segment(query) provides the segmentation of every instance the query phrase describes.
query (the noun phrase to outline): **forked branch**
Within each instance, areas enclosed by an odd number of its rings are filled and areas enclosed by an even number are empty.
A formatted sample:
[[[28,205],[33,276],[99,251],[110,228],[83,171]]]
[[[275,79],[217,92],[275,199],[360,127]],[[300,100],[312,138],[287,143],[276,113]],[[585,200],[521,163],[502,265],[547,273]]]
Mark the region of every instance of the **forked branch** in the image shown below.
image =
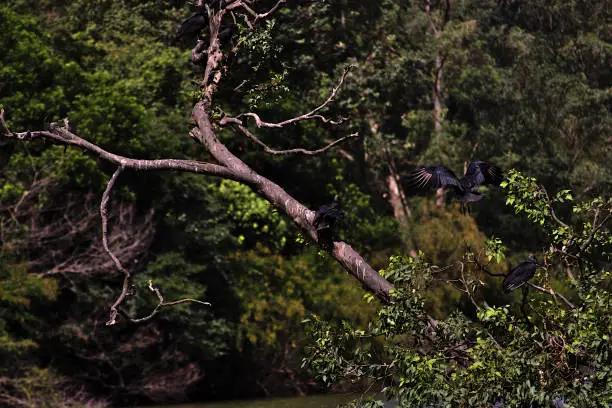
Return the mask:
[[[159,301],[159,302],[154,309],[150,314],[142,318],[132,318],[126,313],[122,311],[121,312],[130,322],[135,323],[139,323],[144,322],[149,320],[156,315],[160,308],[164,307],[177,305],[185,303],[195,303],[207,306],[211,306],[210,302],[206,302],[190,298],[186,298],[175,301],[166,302],[159,288],[153,284],[150,279],[148,282],[148,288],[155,293]]]
[[[249,117],[254,119],[257,127],[276,128],[281,128],[287,125],[306,120],[319,120],[324,123],[337,124],[344,122],[347,118],[342,117],[337,120],[331,120],[320,114],[318,112],[330,104],[336,97],[348,74],[356,66],[350,65],[345,68],[337,85],[333,88],[328,97],[324,102],[309,112],[286,120],[281,122],[275,123],[263,121],[256,113],[250,112],[240,114],[234,118],[230,117],[223,118],[219,123],[222,125],[228,124],[245,125],[241,119],[243,117]]]
[[[50,139],[62,144],[73,146],[89,151],[99,157],[116,165],[137,170],[177,170],[195,173],[201,173],[230,179],[240,181],[235,173],[226,167],[216,164],[191,160],[169,159],[143,160],[130,158],[111,153],[88,141],[74,134],[64,127],[54,124],[49,131],[12,132],[6,125],[4,118],[5,113],[3,108],[0,112],[0,114],[5,136],[12,137],[25,141],[40,139]]]
[[[577,307],[576,306],[572,304],[569,300],[559,293],[552,290],[552,289],[548,290],[544,288],[534,284],[530,282],[526,282],[527,285],[532,288],[538,291],[551,295],[553,298],[558,297],[571,309],[575,309]]]
[[[263,147],[264,152],[275,155],[301,154],[306,155],[315,155],[323,153],[335,146],[349,139],[359,137],[359,133],[354,133],[350,135],[345,136],[330,143],[324,147],[316,150],[309,150],[302,148],[298,148],[282,150],[276,150],[271,148],[263,142],[258,138],[243,125],[237,125],[238,129],[248,137],[259,146]]]
[[[116,322],[117,308],[124,300],[129,293],[132,285],[131,280],[132,280],[131,273],[126,269],[123,266],[119,260],[110,249],[108,243],[108,203],[110,199],[110,194],[115,183],[118,177],[123,170],[123,166],[119,166],[111,177],[103,194],[100,206],[100,213],[102,225],[102,239],[103,247],[105,251],[111,259],[116,267],[124,276],[122,290],[119,296],[110,308],[110,317],[106,324],[107,325],[114,325]]]
[[[130,271],[123,266],[119,260],[111,250],[108,243],[108,205],[110,198],[110,194],[120,174],[123,170],[123,166],[119,166],[110,179],[103,194],[100,206],[100,214],[102,222],[102,240],[104,249],[118,270],[123,273],[124,277],[121,293],[113,304],[110,309],[110,317],[105,325],[115,325],[119,306],[132,292],[132,275]],[[167,306],[171,306],[189,302],[210,306],[210,303],[188,298],[170,302],[165,302],[163,296],[158,288],[153,286],[151,281],[149,281],[149,289],[155,292],[159,300],[158,304],[155,308],[152,313],[145,317],[136,319],[129,317],[127,314],[123,313],[131,322],[136,323],[147,321],[155,315],[161,307]]]

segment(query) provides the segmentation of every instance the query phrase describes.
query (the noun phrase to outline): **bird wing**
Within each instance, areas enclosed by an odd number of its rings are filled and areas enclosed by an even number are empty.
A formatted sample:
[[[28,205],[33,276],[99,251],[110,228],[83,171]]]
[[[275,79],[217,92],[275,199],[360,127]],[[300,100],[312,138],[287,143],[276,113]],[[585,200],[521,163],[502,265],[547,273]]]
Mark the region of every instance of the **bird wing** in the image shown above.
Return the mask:
[[[476,162],[471,162],[464,177],[462,179],[464,186],[469,189],[482,184],[492,184],[497,185],[502,181],[503,177],[501,168],[497,166],[484,161],[474,161]]]
[[[408,183],[411,187],[422,188],[436,188],[448,186],[454,186],[461,189],[462,186],[454,173],[450,169],[443,165],[434,165],[432,166],[428,166],[416,169],[409,175]]]
[[[502,286],[505,293],[508,293],[522,286],[526,282],[534,276],[538,265],[532,262],[528,261],[527,262],[523,262],[514,267],[506,277],[503,282]]]

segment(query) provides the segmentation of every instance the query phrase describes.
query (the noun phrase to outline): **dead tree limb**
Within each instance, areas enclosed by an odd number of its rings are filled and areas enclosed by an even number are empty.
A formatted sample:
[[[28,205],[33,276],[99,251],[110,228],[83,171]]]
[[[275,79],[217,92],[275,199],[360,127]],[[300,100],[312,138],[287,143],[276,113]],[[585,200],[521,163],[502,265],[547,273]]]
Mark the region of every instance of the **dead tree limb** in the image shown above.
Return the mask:
[[[228,123],[243,125],[241,117],[249,117],[254,119],[257,127],[277,128],[281,128],[287,125],[306,120],[319,120],[324,123],[328,123],[336,125],[343,122],[348,119],[342,117],[337,120],[331,120],[320,114],[317,113],[330,104],[336,97],[348,74],[355,66],[350,64],[344,71],[337,85],[333,88],[328,97],[324,102],[309,112],[277,123],[266,122],[261,119],[256,113],[250,112],[240,114],[234,118],[223,118],[220,122],[221,125]]]
[[[59,126],[54,126],[52,130],[16,133],[5,128],[5,135],[22,140],[33,140],[39,138],[48,138],[67,145],[83,148],[108,161],[123,167],[141,170],[177,170],[210,175],[234,180],[250,186],[255,192],[285,213],[314,241],[318,242],[317,234],[312,225],[315,213],[296,200],[277,184],[258,174],[232,153],[216,138],[210,119],[210,103],[206,100],[198,103],[192,113],[199,127],[191,133],[211,154],[219,164],[177,159],[142,160],[129,158],[108,152]],[[330,254],[339,263],[353,276],[360,281],[364,288],[374,293],[380,299],[386,303],[389,299],[389,293],[393,286],[377,272],[346,242],[335,242]],[[4,115],[3,110],[0,115]]]
[[[323,153],[335,146],[349,139],[359,137],[359,133],[354,133],[350,135],[345,136],[330,143],[324,147],[316,150],[309,150],[302,148],[298,148],[282,150],[276,150],[271,148],[263,142],[258,138],[244,126],[239,124],[237,125],[238,129],[248,137],[255,143],[263,148],[264,152],[275,155],[304,154],[302,155],[315,155]]]
[[[153,284],[152,280],[148,280],[148,289],[155,293],[159,301],[159,302],[154,309],[150,314],[144,317],[140,318],[131,318],[127,313],[121,312],[125,317],[133,323],[140,323],[145,322],[149,320],[156,315],[160,308],[164,307],[177,305],[185,303],[195,303],[207,306],[211,306],[210,302],[205,302],[198,300],[189,298],[179,299],[181,300],[166,302],[159,288]]]
[[[282,187],[258,173],[237,157],[216,137],[211,119],[213,94],[222,77],[223,67],[219,67],[223,57],[218,38],[219,30],[226,9],[241,7],[246,10],[250,9],[242,0],[238,0],[217,11],[209,9],[209,20],[210,36],[204,77],[200,84],[202,98],[192,110],[192,115],[198,127],[189,132],[212,156],[218,164],[188,160],[167,159],[153,160],[142,160],[129,158],[109,152],[71,132],[67,119],[61,124],[53,123],[48,131],[20,132],[14,133],[8,128],[4,116],[4,109],[0,113],[0,119],[6,137],[22,140],[31,140],[39,138],[49,139],[59,143],[84,149],[107,161],[117,165],[117,169],[111,178],[104,193],[100,207],[103,241],[107,239],[108,227],[107,206],[112,188],[122,170],[129,168],[139,170],[176,170],[210,175],[237,181],[246,185],[289,217],[313,242],[318,242],[318,236],[312,224],[316,213],[309,209],[286,192]],[[346,242],[334,242],[334,246],[327,251],[347,271],[360,282],[365,289],[371,291],[383,302],[388,302],[393,286],[376,271]],[[303,120],[315,119],[327,123],[340,123],[321,116],[319,111],[332,102],[351,67],[347,67],[339,82],[332,90],[326,101],[306,114],[278,123],[263,122],[255,113],[246,113],[241,116],[254,118],[258,126],[276,128]],[[115,324],[119,306],[129,293],[131,285],[131,273],[120,262],[110,249],[107,240],[103,246],[116,267],[124,276],[123,287],[120,295],[111,307],[110,318],[106,325]],[[195,300],[186,299],[174,302],[164,302],[163,297],[157,292],[160,302],[150,316],[142,319],[150,319],[161,307]],[[250,13],[256,21],[268,17],[285,2],[281,0],[271,9],[264,14]],[[332,143],[323,149],[328,149],[353,135]],[[197,51],[201,53],[204,48],[200,43]]]
[[[311,239],[318,243],[318,238],[312,223],[314,219],[315,213],[296,200],[277,184],[257,173],[232,153],[216,137],[210,117],[210,102],[205,100],[197,103],[192,113],[193,117],[198,125],[198,131],[195,135],[198,140],[215,159],[219,163],[231,169],[240,181],[252,188],[256,193],[274,205],[281,211],[288,215]],[[334,242],[334,246],[330,253],[349,273],[359,280],[366,289],[374,293],[383,301],[388,301],[392,285],[372,268],[351,246],[343,242]]]
[[[119,166],[111,177],[103,194],[100,206],[100,213],[102,225],[102,241],[104,249],[113,262],[116,267],[124,276],[123,286],[119,296],[110,308],[110,318],[106,324],[110,326],[116,324],[117,308],[124,300],[129,293],[132,285],[132,277],[130,271],[124,267],[119,260],[110,249],[108,243],[108,203],[110,199],[110,194],[114,185],[120,174],[123,170],[123,166]]]

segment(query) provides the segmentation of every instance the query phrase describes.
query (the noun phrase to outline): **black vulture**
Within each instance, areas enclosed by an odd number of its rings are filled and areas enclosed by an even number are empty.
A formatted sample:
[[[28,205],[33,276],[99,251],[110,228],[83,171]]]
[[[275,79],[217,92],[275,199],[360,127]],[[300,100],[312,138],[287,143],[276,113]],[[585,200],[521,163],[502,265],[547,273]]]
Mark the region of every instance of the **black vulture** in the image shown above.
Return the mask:
[[[534,276],[537,268],[537,260],[534,254],[530,254],[527,261],[520,263],[510,270],[503,282],[502,286],[505,293],[509,293],[514,290],[522,286],[530,279]]]
[[[462,210],[469,209],[466,204],[482,199],[483,195],[478,190],[478,186],[487,184],[498,185],[502,181],[503,177],[501,168],[497,166],[484,161],[475,161],[470,163],[464,176],[460,179],[448,168],[443,165],[436,165],[423,167],[415,170],[410,174],[408,182],[410,187],[419,188],[437,188],[450,186],[454,189],[457,199],[461,202]]]
[[[340,204],[335,197],[334,200],[331,204],[321,206],[316,212],[313,225],[316,229],[319,238],[319,242],[325,246],[329,246],[333,244],[333,240],[334,228],[336,224],[344,219],[344,211],[340,208]]]
[[[192,14],[188,17],[182,22],[176,35],[176,40],[181,40],[190,39],[196,36],[204,29],[208,26],[208,16],[205,11],[199,11]]]
[[[237,26],[234,24],[230,24],[230,25],[226,27],[221,29],[218,34],[218,39],[221,46],[224,46],[229,43],[233,36],[233,35],[237,33]]]
[[[316,212],[315,218],[313,224],[318,232],[322,230],[327,229],[334,228],[335,222],[344,220],[344,212],[340,207],[340,203],[335,200],[329,205],[324,205],[319,208]]]
[[[205,6],[200,6],[197,11],[193,13],[182,22],[177,32],[175,39],[176,41],[181,40],[188,40],[195,37],[203,30],[208,27],[209,21],[208,13]],[[226,6],[226,0],[214,1],[206,1],[213,9],[222,8]]]

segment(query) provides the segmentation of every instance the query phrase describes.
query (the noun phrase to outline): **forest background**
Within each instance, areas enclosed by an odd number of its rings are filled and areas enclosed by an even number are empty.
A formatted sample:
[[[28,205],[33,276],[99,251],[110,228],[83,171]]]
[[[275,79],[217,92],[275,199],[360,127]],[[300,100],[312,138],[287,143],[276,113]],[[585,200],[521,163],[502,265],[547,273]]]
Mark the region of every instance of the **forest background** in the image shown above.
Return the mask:
[[[458,205],[441,197],[417,195],[406,189],[406,174],[420,164],[444,163],[460,175],[469,160],[486,160],[536,178],[549,192],[570,189],[576,199],[610,196],[612,177],[612,22],[610,5],[604,1],[363,1],[333,0],[326,2],[291,2],[250,31],[241,22],[223,64],[228,67],[214,99],[217,116],[251,111],[274,123],[312,110],[326,99],[348,66],[353,65],[336,97],[323,111],[327,118],[348,118],[339,124],[305,121],[278,129],[258,129],[258,136],[275,149],[318,149],[346,135],[360,134],[318,155],[271,155],[230,127],[217,126],[218,137],[236,155],[313,210],[338,196],[347,215],[339,232],[375,269],[386,269],[390,256],[423,254],[431,264],[447,265],[461,258],[466,249],[484,250],[486,239],[499,238],[507,249],[493,268],[499,273],[548,246],[545,234],[507,205],[503,190],[491,188],[469,216],[461,215]],[[124,404],[303,394],[325,390],[302,363],[308,341],[302,321],[310,317],[364,326],[376,313],[376,301],[365,302],[363,288],[324,252],[308,241],[290,219],[238,182],[179,172],[123,172],[112,198],[110,243],[123,263],[134,271],[136,292],[123,306],[132,316],[147,316],[159,301],[146,287],[151,279],[167,299],[193,298],[211,302],[211,307],[193,304],[165,308],[144,323],[107,326],[108,310],[120,290],[122,277],[102,248],[98,205],[113,167],[82,150],[40,141],[25,143],[0,138],[0,385],[4,402],[15,405],[45,401],[77,405],[91,398]],[[112,152],[136,158],[209,158],[189,136],[191,107],[198,98],[202,66],[190,62],[190,46],[173,40],[178,25],[191,11],[185,1],[16,1],[0,5],[0,98],[10,129],[39,130],[67,116],[78,135]],[[439,286],[427,293],[428,309],[436,319],[458,310],[474,315],[471,301],[452,287]],[[483,275],[483,296],[494,304],[519,304],[521,296],[501,294],[500,279]],[[276,2],[262,2],[267,10]]]

